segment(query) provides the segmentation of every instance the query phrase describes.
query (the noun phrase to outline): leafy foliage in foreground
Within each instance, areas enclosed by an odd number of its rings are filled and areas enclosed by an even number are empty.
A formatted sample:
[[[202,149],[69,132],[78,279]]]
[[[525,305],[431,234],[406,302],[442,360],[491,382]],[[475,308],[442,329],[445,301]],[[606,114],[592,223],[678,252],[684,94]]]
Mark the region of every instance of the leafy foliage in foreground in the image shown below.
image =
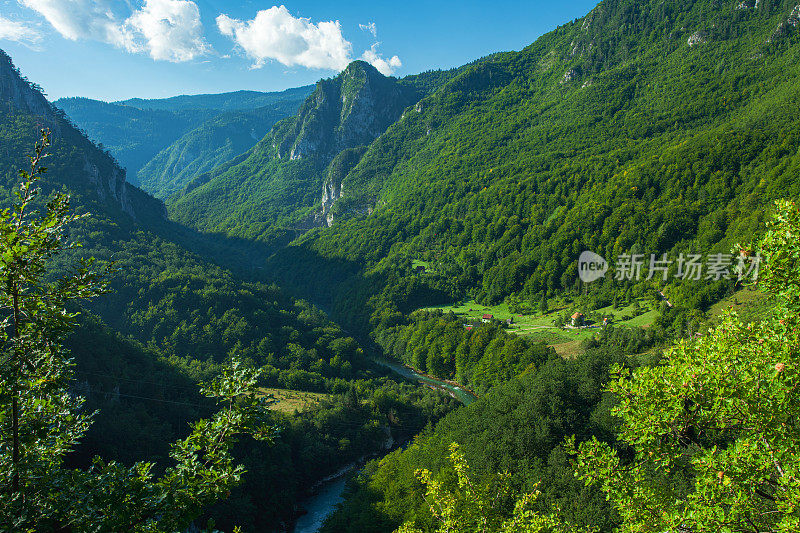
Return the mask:
[[[239,482],[244,467],[234,464],[230,451],[237,434],[248,433],[264,441],[272,437],[273,428],[263,423],[264,399],[256,394],[257,374],[236,362],[200,391],[207,396],[220,399],[224,407],[211,418],[193,423],[191,435],[173,445],[171,456],[177,464],[155,477],[152,463],[138,463],[128,468],[96,458],[89,471],[64,468],[63,458],[77,443],[89,425],[91,414],[81,413],[82,399],[69,393],[68,385],[72,363],[62,344],[75,316],[65,309],[70,301],[92,298],[103,289],[95,273],[86,266],[54,282],[46,281],[48,259],[75,245],[65,240],[66,227],[75,220],[66,195],[56,195],[41,217],[32,212],[39,176],[46,169],[41,165],[48,139],[46,133],[31,160],[31,172],[23,172],[16,203],[0,215],[0,236],[3,245],[0,260],[0,343],[3,362],[0,372],[0,422],[4,438],[0,443],[0,482],[6,495],[0,505],[0,528],[11,531],[82,530],[173,531],[184,527],[208,505],[224,496]]]
[[[514,504],[513,515],[507,519],[500,510],[509,505],[508,501],[512,491],[508,481],[509,475],[505,473],[500,475],[488,485],[480,484],[471,479],[469,466],[458,445],[453,443],[450,448],[450,459],[457,478],[456,483],[450,488],[444,483],[433,479],[430,471],[426,470],[417,471],[417,477],[426,487],[425,499],[428,503],[432,513],[439,523],[436,533],[450,533],[456,531],[477,531],[484,532],[495,531],[505,533],[565,533],[579,531],[581,529],[566,525],[555,515],[543,515],[529,508],[539,495],[535,492],[527,494]],[[424,531],[405,523],[396,533],[422,533]]]
[[[557,507],[561,517],[580,528],[590,526],[610,533],[618,522],[600,490],[586,486],[574,476],[574,469],[563,446],[564,440],[574,434],[580,443],[595,436],[603,442],[614,442],[615,423],[610,415],[611,397],[602,391],[609,378],[609,370],[614,363],[637,365],[638,358],[628,358],[616,345],[594,347],[574,360],[565,360],[555,354],[534,370],[490,390],[478,400],[446,416],[434,427],[428,428],[404,450],[395,451],[379,461],[371,461],[347,489],[345,504],[325,523],[324,533],[343,533],[354,529],[370,533],[391,531],[405,522],[424,531],[436,531],[439,525],[424,497],[426,488],[418,482],[415,472],[421,469],[429,470],[433,480],[453,489],[456,481],[448,459],[450,444],[457,443],[469,464],[473,483],[492,487],[498,473],[508,472],[512,490],[505,504],[497,509],[497,516],[512,517],[515,499],[521,494],[539,492],[539,497],[529,502],[531,510],[546,514]]]
[[[622,421],[617,449],[593,440],[580,446],[579,469],[582,478],[602,488],[622,518],[622,532],[679,530],[758,531],[797,531],[800,526],[800,447],[800,399],[798,392],[800,349],[800,210],[794,202],[782,201],[760,247],[767,264],[758,284],[778,296],[778,303],[768,321],[745,324],[731,313],[697,342],[684,341],[667,352],[662,364],[629,372],[615,370],[616,379],[607,388],[620,399],[614,412]]]

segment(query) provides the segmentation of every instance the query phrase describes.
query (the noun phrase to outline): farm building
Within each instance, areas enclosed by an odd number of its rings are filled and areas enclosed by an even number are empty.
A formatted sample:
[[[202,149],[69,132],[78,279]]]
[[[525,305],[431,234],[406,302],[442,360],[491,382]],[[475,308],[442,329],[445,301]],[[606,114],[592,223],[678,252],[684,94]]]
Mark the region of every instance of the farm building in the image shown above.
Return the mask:
[[[579,312],[575,312],[571,317],[571,322],[572,326],[577,327],[583,326],[584,324],[585,319],[585,315]]]

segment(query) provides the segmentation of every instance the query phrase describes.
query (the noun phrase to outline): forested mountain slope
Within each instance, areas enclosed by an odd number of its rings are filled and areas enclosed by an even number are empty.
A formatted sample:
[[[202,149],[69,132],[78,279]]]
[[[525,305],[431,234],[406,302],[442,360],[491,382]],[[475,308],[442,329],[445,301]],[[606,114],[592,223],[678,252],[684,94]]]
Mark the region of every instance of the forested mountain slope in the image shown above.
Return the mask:
[[[46,162],[52,173],[59,173],[59,183],[45,182],[46,191],[65,185],[70,189],[81,207],[101,210],[121,224],[129,225],[133,221],[155,223],[166,218],[163,204],[126,182],[125,171],[119,168],[111,156],[94,145],[72,126],[61,111],[50,104],[37,89],[19,75],[8,56],[0,49],[0,133],[4,141],[0,150],[0,184],[4,188],[1,197],[6,204],[11,186],[18,180],[17,171],[26,166],[28,153],[38,136],[38,130],[42,128],[50,129],[53,137],[52,157]]]
[[[372,66],[362,61],[355,61],[335,78],[320,81],[294,117],[282,121],[248,153],[196,179],[171,204],[174,219],[202,230],[210,230],[268,242],[294,234],[294,228],[326,224],[324,212],[312,213],[321,195],[330,204],[340,195],[338,178],[356,163],[365,146],[379,135],[400,116],[404,108],[416,99],[419,90],[410,84],[399,84],[396,79],[384,77]]]
[[[134,99],[111,103],[83,98],[60,98],[54,105],[64,110],[73,122],[86,131],[89,138],[104,145],[128,172],[133,183],[148,185],[144,188],[150,193],[162,195],[164,186],[171,181],[183,185],[196,175],[191,169],[206,170],[249,149],[277,121],[296,112],[299,105],[311,91],[312,87],[302,87],[276,93],[249,91],[205,95],[183,96],[154,100]],[[204,136],[203,141],[208,144],[205,150],[194,153],[193,157],[176,160],[175,155],[161,154],[162,150],[180,155],[191,141],[183,138],[186,134]],[[233,124],[243,131],[233,140],[228,132]],[[139,171],[145,166],[149,167],[142,179],[138,177]],[[181,177],[173,176],[176,170],[181,173]]]
[[[278,278],[335,307],[340,315],[364,326],[372,313],[374,322],[398,320],[396,311],[406,312],[427,302],[471,294],[481,301],[538,302],[543,293],[578,292],[577,259],[582,250],[593,250],[612,261],[621,253],[728,252],[736,240],[751,240],[771,199],[800,194],[800,66],[800,11],[794,1],[744,2],[608,0],[580,20],[562,26],[520,52],[498,54],[464,70],[420,102],[374,141],[341,182],[345,193],[330,209],[336,222],[332,228],[311,232],[277,254],[271,264]],[[674,291],[675,300],[690,307],[702,307],[714,299],[715,283],[703,282]],[[631,288],[607,279],[590,286],[590,292],[609,301],[614,290]],[[412,258],[430,261],[436,273],[419,278],[410,271]],[[248,237],[253,227],[244,225],[228,231]]]
[[[416,469],[427,468],[446,484],[453,472],[447,469],[449,446],[457,442],[469,460],[473,475],[481,484],[500,472],[508,472],[515,491],[522,492],[538,489],[543,494],[534,506],[538,511],[557,506],[563,515],[578,526],[590,526],[609,533],[616,524],[616,517],[598,490],[586,486],[573,475],[570,459],[562,446],[565,438],[575,434],[580,441],[591,436],[613,442],[614,422],[609,412],[613,402],[601,390],[608,377],[609,366],[614,363],[636,366],[637,362],[620,354],[612,355],[608,349],[595,349],[573,361],[555,356],[542,363],[535,372],[529,372],[494,389],[482,399],[447,416],[433,428],[428,428],[405,449],[396,451],[379,461],[370,462],[362,473],[352,481],[344,503],[328,520],[321,531],[327,533],[357,531],[365,533],[383,533],[392,531],[405,521],[415,522],[424,531],[435,531],[436,520],[423,496],[422,486],[415,475]],[[508,504],[499,493],[496,505],[500,508]]]
[[[464,73],[421,102],[419,111],[400,120],[370,146],[358,165],[342,179],[351,202],[343,204],[341,222],[326,230],[312,232],[271,259],[281,278],[330,301],[340,313],[373,332],[382,344],[412,360],[451,352],[459,337],[459,318],[403,316],[426,302],[472,293],[479,301],[534,305],[543,294],[569,294],[587,304],[606,305],[635,284],[611,279],[582,288],[575,267],[581,250],[595,250],[613,262],[620,253],[729,253],[739,241],[745,249],[764,228],[764,219],[777,197],[800,198],[800,8],[795,2],[605,1],[584,18],[548,34],[523,51],[499,56]],[[614,531],[620,519],[597,490],[575,480],[573,464],[562,445],[566,436],[595,437],[626,453],[615,441],[619,421],[610,415],[614,394],[602,391],[610,363],[637,364],[628,348],[635,331],[604,327],[575,361],[553,358],[442,421],[408,448],[371,465],[353,481],[346,503],[327,523],[324,532],[389,531],[406,521],[422,531],[438,531],[442,521],[414,471],[427,467],[444,487],[458,479],[447,461],[450,443],[459,443],[480,486],[507,470],[517,491],[543,493],[529,508],[545,513],[554,510],[575,525]],[[672,304],[653,328],[685,338],[687,318],[736,285],[733,280],[641,282],[669,294]],[[682,393],[659,385],[649,391],[660,399],[652,405],[653,420],[666,415],[661,400],[676,394],[679,417],[695,409]],[[412,272],[412,259],[428,261],[432,272],[424,275]],[[447,362],[469,361],[463,342]],[[371,216],[356,216],[354,206],[374,206]],[[682,448],[681,460],[693,453],[694,441]],[[667,360],[652,373],[674,371]],[[721,389],[722,402],[734,402],[728,389]],[[623,457],[621,478],[633,471]],[[499,496],[497,507],[514,507]],[[670,482],[693,485],[677,475]],[[735,337],[734,345],[752,344]]]
[[[277,120],[284,118],[285,114],[268,107],[244,111],[226,111],[184,134],[149,160],[137,173],[137,178],[142,188],[159,198],[165,199],[191,182],[195,177],[216,167],[247,151],[266,134]]]
[[[173,142],[186,132],[197,127],[217,113],[213,110],[195,109],[175,111],[159,109],[142,109],[78,97],[57,99],[54,104],[59,108],[94,141],[101,144],[113,154],[123,168],[127,169],[132,180],[135,180],[137,172],[158,152]]]
[[[314,482],[362,456],[383,449],[390,437],[403,440],[453,408],[454,402],[439,393],[387,378],[387,372],[368,360],[359,344],[308,302],[291,297],[275,285],[243,279],[187,250],[179,242],[193,237],[165,219],[164,205],[125,181],[125,173],[108,153],[95,146],[44,98],[36,86],[23,78],[5,53],[0,53],[0,210],[10,206],[19,178],[16,171],[29,165],[28,157],[42,127],[53,131],[37,206],[42,207],[54,190],[69,192],[72,210],[90,214],[70,226],[70,239],[84,244],[52,261],[54,274],[74,269],[77,257],[95,257],[99,264],[114,262],[107,279],[110,291],[89,304],[69,345],[77,365],[72,391],[87,397],[90,408],[101,408],[94,427],[70,460],[83,465],[96,453],[108,460],[152,460],[163,468],[169,443],[186,432],[188,421],[210,414],[208,404],[197,393],[197,383],[215,376],[221,363],[235,355],[264,370],[263,386],[319,392],[326,399],[297,417],[274,415],[285,431],[273,447],[249,441],[237,447],[237,456],[253,473],[231,499],[213,511],[220,525],[230,530],[235,522],[253,530],[271,530],[294,517],[296,499]],[[198,247],[214,245],[209,238],[195,237]]]

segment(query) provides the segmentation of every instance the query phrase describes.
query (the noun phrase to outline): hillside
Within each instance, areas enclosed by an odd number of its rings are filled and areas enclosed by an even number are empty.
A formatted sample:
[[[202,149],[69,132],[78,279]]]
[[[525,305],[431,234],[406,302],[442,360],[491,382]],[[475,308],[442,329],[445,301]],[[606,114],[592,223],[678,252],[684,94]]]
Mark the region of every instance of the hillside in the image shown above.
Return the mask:
[[[190,177],[180,180],[181,188],[193,175],[191,168],[209,168],[252,147],[275,122],[296,112],[297,108],[310,91],[309,86],[276,93],[245,91],[207,95],[181,96],[156,100],[135,99],[110,103],[84,98],[60,98],[53,103],[65,111],[72,121],[85,131],[90,139],[103,144],[127,171],[132,182],[138,184],[146,182],[148,192],[159,193],[164,186],[161,176],[176,169]],[[208,133],[208,152],[199,153],[182,164],[169,156],[161,155],[162,151],[181,153],[186,147],[188,140],[181,137],[199,135],[191,132],[198,128]],[[242,137],[226,148],[226,128],[230,130],[230,121],[234,119],[234,111],[261,125],[253,126],[256,137],[245,143]],[[149,167],[142,179],[138,179],[138,173],[145,166]]]
[[[274,257],[270,264],[278,280],[333,308],[339,318],[366,331],[370,317],[374,325],[416,308],[472,296],[480,303],[509,302],[514,307],[536,307],[544,294],[577,297],[580,291],[576,265],[581,250],[592,250],[611,260],[628,251],[676,257],[681,251],[726,252],[739,240],[751,241],[772,198],[800,195],[798,109],[800,36],[793,2],[760,3],[757,8],[736,2],[650,2],[606,1],[581,20],[560,27],[520,52],[498,54],[466,69],[417,104],[370,145],[358,163],[342,177],[343,196],[329,209],[336,222],[332,228],[310,232]],[[723,282],[680,283],[672,277],[667,293],[680,306],[703,309],[729,290]],[[621,293],[629,296],[635,285],[607,278],[588,287],[588,307],[605,307]],[[416,259],[430,263],[434,273],[419,277],[410,267]],[[252,224],[226,230],[235,235],[251,236]]]
[[[304,410],[302,415],[273,413],[274,421],[284,428],[274,447],[250,441],[237,445],[236,458],[252,471],[229,501],[222,502],[212,511],[221,527],[231,530],[233,521],[250,529],[271,530],[294,517],[296,501],[307,487],[351,461],[383,449],[388,438],[407,439],[431,420],[438,419],[456,405],[448,396],[388,377],[388,372],[371,362],[357,342],[310,303],[294,298],[276,286],[237,275],[186,249],[185,242],[205,250],[225,250],[229,262],[242,254],[242,248],[192,233],[166,220],[163,204],[130,184],[112,156],[93,144],[44,98],[36,85],[24,79],[5,53],[0,53],[0,209],[10,206],[19,180],[17,169],[25,168],[40,127],[49,127],[53,134],[41,192],[34,207],[41,209],[53,191],[66,191],[74,211],[90,214],[71,225],[69,239],[83,243],[51,260],[52,276],[74,270],[76,259],[94,257],[99,265],[114,263],[107,280],[110,291],[82,308],[80,324],[68,343],[77,368],[69,392],[87,397],[88,407],[101,409],[91,429],[67,461],[84,468],[98,453],[107,461],[149,460],[161,470],[168,461],[169,443],[186,434],[187,422],[209,414],[214,407],[198,393],[198,383],[216,377],[223,363],[236,355],[264,370],[263,387],[313,392],[326,399]],[[388,422],[390,412],[399,423]]]
[[[154,156],[137,173],[137,178],[142,188],[158,198],[163,199],[182,189],[196,177],[226,162],[247,151],[270,130],[273,124],[287,115],[269,107],[244,111],[226,111],[188,131]]]
[[[53,131],[40,195],[16,217],[34,219],[57,190],[69,193],[71,209],[87,216],[72,221],[65,239],[82,243],[62,251],[45,237],[29,238],[32,222],[3,223],[4,253],[0,254],[0,343],[9,363],[0,368],[0,425],[7,437],[0,447],[0,477],[6,478],[12,505],[0,506],[0,530],[64,530],[117,517],[98,503],[109,498],[124,518],[129,503],[141,498],[195,515],[163,530],[291,531],[305,497],[317,492],[333,512],[319,531],[326,533],[713,531],[796,531],[800,526],[800,417],[800,0],[605,0],[584,17],[557,28],[520,51],[498,52],[455,69],[390,78],[360,59],[317,85],[272,94],[252,91],[106,103],[82,99],[62,100],[69,112],[59,109],[0,52],[0,212],[14,204],[18,175],[43,127]],[[106,292],[88,302],[65,282],[66,303],[24,283],[45,272],[49,281],[72,270],[80,256],[109,267]],[[197,386],[218,379],[232,360],[259,371],[258,388],[219,404]],[[193,489],[185,498],[159,497],[149,478],[171,464],[170,450],[187,461],[170,483]],[[231,490],[191,466],[227,460],[230,449],[243,483]],[[64,421],[99,408],[85,436],[74,439],[44,415],[54,405]],[[164,512],[126,518],[114,530],[158,530]],[[197,447],[169,446],[196,420],[219,408],[222,418],[195,426]],[[74,376],[53,339],[75,310],[78,324],[66,342]],[[80,476],[74,498],[78,519],[55,505]],[[119,474],[121,488],[99,490],[107,483],[98,454]],[[132,185],[118,159],[127,158],[144,186],[164,202]],[[226,421],[245,434],[233,445],[216,432]],[[273,396],[270,410],[250,409],[249,401]],[[596,257],[585,271],[578,263],[586,250]],[[37,235],[56,235],[55,222],[43,224]],[[73,471],[51,475],[62,458]],[[205,490],[220,502],[206,507]]]
[[[383,76],[373,66],[358,60],[334,78],[320,81],[294,117],[282,121],[248,153],[225,164],[198,178],[170,203],[173,219],[199,229],[270,242],[296,235],[296,229],[328,224],[325,211],[313,210],[322,195],[330,202],[337,200],[340,188],[333,174],[342,175],[356,163],[362,147],[370,143],[400,116],[404,108],[416,100],[417,91],[414,87]]]
[[[60,109],[95,142],[103,145],[118,161],[121,167],[125,168],[134,182],[138,171],[142,167],[158,152],[173,142],[186,132],[197,127],[217,113],[213,110],[184,110],[180,111],[140,109],[84,98],[60,98],[53,103]]]
[[[98,209],[114,219],[115,223],[124,227],[140,222],[157,224],[165,219],[166,214],[162,203],[152,198],[127,182],[125,171],[119,168],[111,155],[94,145],[72,126],[61,111],[50,104],[36,87],[21,77],[11,61],[10,57],[0,50],[0,134],[4,140],[0,154],[0,185],[4,191],[0,195],[5,204],[8,198],[10,185],[17,182],[17,170],[28,164],[26,155],[39,135],[38,130],[44,128],[52,130],[53,156],[47,164],[51,171],[61,176],[59,183],[45,182],[46,190],[52,190],[61,186],[68,186],[77,198],[77,203],[85,209]]]

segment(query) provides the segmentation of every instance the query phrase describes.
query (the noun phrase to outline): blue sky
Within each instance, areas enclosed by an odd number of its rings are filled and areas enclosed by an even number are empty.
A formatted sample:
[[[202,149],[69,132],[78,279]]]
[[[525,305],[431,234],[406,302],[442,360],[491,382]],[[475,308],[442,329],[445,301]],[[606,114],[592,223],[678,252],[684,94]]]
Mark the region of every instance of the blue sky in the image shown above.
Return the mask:
[[[67,96],[83,96],[110,101],[133,97],[158,98],[181,94],[217,93],[242,89],[269,91],[304,85],[335,74],[350,60],[365,59],[387,74],[402,76],[432,69],[454,67],[496,51],[519,50],[558,25],[587,14],[597,0],[562,2],[540,1],[438,2],[374,0],[370,2],[292,1],[277,3],[259,0],[0,0],[0,45],[28,78],[40,84],[51,99]]]

